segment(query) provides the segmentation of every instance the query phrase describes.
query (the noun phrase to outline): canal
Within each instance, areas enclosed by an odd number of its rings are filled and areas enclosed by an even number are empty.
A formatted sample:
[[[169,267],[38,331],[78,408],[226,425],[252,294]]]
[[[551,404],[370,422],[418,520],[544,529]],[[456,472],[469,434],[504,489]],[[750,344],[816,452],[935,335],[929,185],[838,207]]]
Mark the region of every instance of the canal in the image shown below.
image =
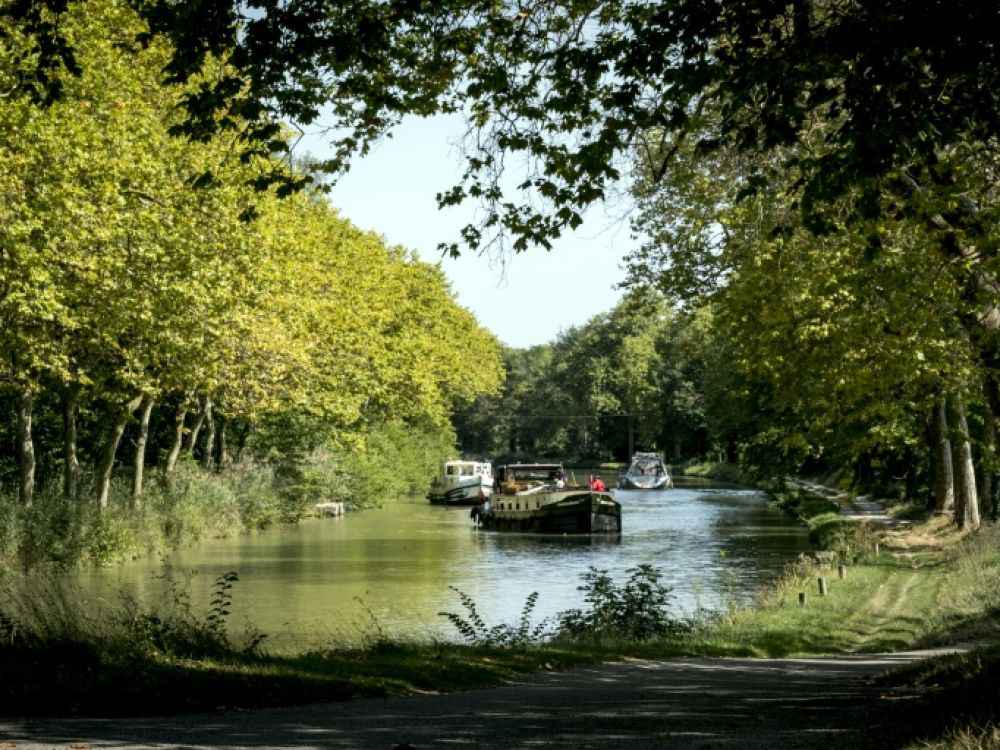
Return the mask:
[[[238,571],[231,623],[237,630],[248,621],[268,635],[267,645],[278,650],[356,644],[381,632],[394,637],[458,637],[439,611],[462,611],[451,585],[471,595],[488,624],[516,621],[527,595],[539,592],[536,619],[583,603],[577,586],[590,565],[607,570],[617,579],[624,579],[626,569],[644,562],[658,567],[673,591],[676,613],[689,614],[700,608],[717,609],[748,601],[757,588],[780,572],[785,563],[809,547],[804,530],[770,507],[760,493],[681,477],[674,489],[662,491],[615,491],[623,507],[623,533],[619,541],[479,531],[471,524],[468,508],[442,508],[414,498],[338,518],[312,520],[233,539],[206,542],[173,554],[168,561],[177,580],[185,581],[189,575],[195,610],[204,610],[211,581],[228,570]],[[84,589],[109,597],[122,588],[147,601],[164,595],[163,561],[149,558],[114,569],[81,573]]]

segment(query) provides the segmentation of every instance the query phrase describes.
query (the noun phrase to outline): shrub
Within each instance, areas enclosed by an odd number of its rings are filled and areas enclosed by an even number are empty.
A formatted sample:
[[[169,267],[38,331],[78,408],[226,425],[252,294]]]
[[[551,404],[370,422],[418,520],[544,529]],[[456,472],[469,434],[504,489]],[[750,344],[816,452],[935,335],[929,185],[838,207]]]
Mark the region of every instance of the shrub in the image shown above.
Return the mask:
[[[661,573],[651,565],[643,564],[627,570],[628,578],[624,585],[618,586],[606,571],[592,567],[582,575],[583,583],[577,590],[584,592],[587,609],[570,609],[555,615],[554,630],[549,620],[543,620],[532,628],[531,617],[537,603],[537,591],[527,597],[517,624],[487,625],[474,600],[459,589],[451,587],[458,595],[466,614],[443,612],[438,613],[449,620],[468,643],[480,646],[509,647],[523,646],[552,637],[576,640],[609,638],[629,640],[645,640],[690,631],[690,624],[672,618],[669,613],[670,589],[661,582]]]
[[[825,513],[809,519],[809,537],[811,542],[821,549],[836,552],[843,560],[852,562],[873,547],[876,535],[871,525],[865,522],[850,519],[835,513]]]
[[[586,609],[570,609],[557,615],[557,635],[574,639],[611,637],[635,640],[644,640],[678,633],[687,629],[687,625],[670,617],[671,589],[661,582],[662,574],[651,565],[643,564],[626,570],[629,577],[623,586],[617,586],[607,571],[592,567],[582,576],[584,583],[577,589],[585,593],[585,601],[590,607]]]
[[[233,597],[232,590],[239,579],[235,571],[226,572],[215,580],[211,599],[206,613],[200,617],[193,612],[187,586],[179,585],[168,566],[161,577],[165,582],[166,597],[157,609],[144,609],[134,598],[123,596],[123,607],[117,618],[130,650],[140,653],[151,651],[174,657],[195,659],[222,658],[235,654],[259,653],[260,647],[266,636],[251,627],[238,641],[232,639],[227,627]]]

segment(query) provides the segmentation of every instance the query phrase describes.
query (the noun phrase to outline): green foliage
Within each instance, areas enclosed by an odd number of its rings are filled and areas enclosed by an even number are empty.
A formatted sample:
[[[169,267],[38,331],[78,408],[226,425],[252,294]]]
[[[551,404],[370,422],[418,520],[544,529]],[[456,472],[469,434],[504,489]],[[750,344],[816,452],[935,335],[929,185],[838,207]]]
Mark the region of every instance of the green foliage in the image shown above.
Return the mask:
[[[626,571],[629,579],[619,587],[606,571],[592,567],[582,575],[583,584],[577,588],[583,593],[588,609],[569,609],[557,614],[552,623],[544,619],[532,628],[531,615],[537,602],[537,591],[526,598],[518,624],[487,625],[473,598],[455,587],[450,587],[458,596],[466,615],[450,612],[438,613],[449,621],[466,641],[472,645],[511,648],[521,647],[551,639],[566,641],[594,640],[641,641],[678,635],[689,630],[691,625],[672,618],[669,613],[670,588],[661,583],[662,574],[651,565],[641,564]]]
[[[687,139],[707,153],[726,145],[762,157],[738,179],[741,191],[768,194],[767,178],[775,168],[800,171],[805,197],[796,207],[818,231],[831,226],[821,209],[824,201],[851,193],[858,221],[883,215],[873,204],[870,183],[914,162],[932,167],[971,134],[985,143],[998,134],[997,53],[991,30],[1000,24],[995,5],[971,0],[925,7],[903,0],[849,6],[778,4],[761,0],[707,7],[698,0],[665,4],[631,0],[603,4],[545,3],[514,9],[504,4],[365,2],[317,6],[306,0],[294,0],[275,6],[265,5],[246,23],[239,2],[187,5],[159,1],[139,4],[154,31],[166,33],[175,43],[166,74],[174,81],[200,80],[206,51],[226,52],[237,67],[211,78],[184,99],[189,115],[180,128],[204,140],[227,128],[244,134],[244,158],[283,147],[274,122],[280,116],[307,125],[323,114],[335,136],[325,169],[337,174],[407,115],[464,111],[475,133],[460,183],[438,195],[442,205],[481,200],[483,219],[462,229],[463,242],[474,248],[506,234],[517,251],[549,242],[579,225],[586,208],[600,199],[624,171],[623,158]],[[51,71],[78,64],[61,23],[32,24],[33,14],[17,5],[10,17],[30,30],[34,48],[46,51],[25,61],[13,87],[39,101],[60,89]],[[505,165],[523,162],[519,200],[505,195]],[[727,113],[713,133],[703,136],[692,126],[706,109]],[[826,117],[832,124],[820,132],[820,150],[788,153]],[[264,187],[280,181],[285,192],[302,185],[301,177],[271,171],[257,181]],[[672,166],[662,155],[654,170],[661,174]],[[61,4],[49,1],[58,22]]]
[[[749,485],[754,484],[740,466],[723,462],[693,461],[682,466],[681,473],[686,476],[702,477],[737,484]]]
[[[169,483],[155,483],[149,488],[141,510],[131,508],[129,488],[124,482],[113,482],[110,506],[103,512],[91,503],[69,503],[56,488],[47,488],[37,494],[32,506],[26,509],[10,494],[0,494],[0,516],[3,520],[0,551],[0,558],[30,568],[47,562],[69,567],[81,563],[104,565],[179,546],[207,537],[222,537],[267,526],[279,519],[280,499],[272,484],[271,471],[267,468],[236,467],[222,474],[207,474],[192,463],[184,462]]]
[[[533,592],[526,598],[517,624],[500,624],[489,626],[483,619],[473,598],[456,587],[448,586],[457,594],[466,614],[462,615],[454,612],[440,612],[439,615],[445,618],[451,623],[466,642],[475,646],[497,648],[521,648],[540,641],[544,637],[548,623],[544,620],[532,627],[531,617],[537,603],[538,592]]]
[[[799,487],[783,483],[768,490],[768,494],[774,504],[781,510],[795,518],[807,523],[813,518],[823,515],[828,516],[835,516],[839,514],[841,505],[826,497]]]
[[[731,371],[722,365],[725,332],[716,330],[708,310],[682,314],[656,292],[632,292],[612,310],[560,334],[553,343],[522,350],[506,349],[504,355],[507,377],[501,398],[481,398],[455,414],[459,444],[466,452],[498,458],[537,459],[549,457],[586,465],[611,459],[630,460],[628,430],[633,429],[635,450],[660,450],[674,460],[715,451],[724,453],[748,431],[743,413],[748,409],[735,374],[722,381],[718,373]]]
[[[835,551],[844,562],[852,562],[869,554],[879,537],[870,524],[833,513],[823,513],[812,517],[808,521],[810,541],[820,549]]]
[[[433,463],[452,448],[448,422],[454,405],[497,390],[501,376],[498,342],[457,302],[441,268],[352,226],[315,192],[287,197],[265,189],[269,175],[291,169],[276,156],[286,135],[275,125],[269,149],[235,160],[229,138],[175,138],[185,96],[232,72],[218,56],[201,58],[195,81],[166,86],[161,77],[173,51],[163,38],[134,44],[149,28],[126,0],[92,0],[70,4],[49,19],[70,41],[80,70],[51,69],[61,95],[45,103],[17,87],[38,30],[0,14],[0,154],[7,166],[0,178],[0,242],[5,250],[0,265],[0,411],[17,410],[18,420],[0,420],[0,486],[17,485],[26,506],[36,485],[45,496],[23,515],[0,501],[0,544],[27,560],[116,560],[159,543],[300,518],[317,500],[348,495],[358,506],[426,484]],[[234,436],[237,454],[255,452],[255,471],[273,472],[273,481],[232,467]],[[189,467],[173,469],[178,451],[227,476],[220,481]],[[55,488],[74,451],[84,474],[68,470],[65,504],[56,502]],[[126,459],[135,474],[134,490],[111,480]],[[84,507],[91,491],[104,516]],[[417,434],[427,437],[428,450],[416,453]],[[161,470],[137,481],[146,463]],[[135,446],[137,455],[119,456],[119,446]],[[402,475],[398,482],[388,475],[387,461]]]
[[[584,584],[577,588],[583,593],[588,609],[572,609],[559,613],[556,618],[556,636],[571,639],[598,639],[605,638],[635,640],[643,640],[677,634],[685,630],[685,624],[671,617],[668,610],[671,598],[670,588],[661,582],[661,573],[650,564],[641,564],[626,571],[628,578],[623,585],[618,586],[606,571],[592,567],[582,576]]]
[[[400,421],[393,421],[371,428],[361,441],[345,446],[330,445],[315,449],[307,454],[295,451],[281,457],[276,464],[276,484],[281,494],[284,520],[296,520],[319,502],[342,502],[354,509],[376,507],[390,499],[423,493],[444,460],[454,453],[454,437],[451,429],[434,425],[410,426]],[[261,451],[268,443],[254,444]]]
[[[164,599],[154,608],[143,607],[134,598],[123,596],[121,610],[115,614],[116,626],[122,629],[116,636],[122,639],[118,647],[136,651],[140,654],[152,652],[161,656],[200,660],[257,654],[266,636],[251,627],[237,639],[233,637],[228,621],[233,598],[232,588],[239,579],[235,571],[226,572],[218,577],[214,583],[207,611],[202,615],[193,612],[187,581],[179,582],[168,565],[160,577],[165,585]]]

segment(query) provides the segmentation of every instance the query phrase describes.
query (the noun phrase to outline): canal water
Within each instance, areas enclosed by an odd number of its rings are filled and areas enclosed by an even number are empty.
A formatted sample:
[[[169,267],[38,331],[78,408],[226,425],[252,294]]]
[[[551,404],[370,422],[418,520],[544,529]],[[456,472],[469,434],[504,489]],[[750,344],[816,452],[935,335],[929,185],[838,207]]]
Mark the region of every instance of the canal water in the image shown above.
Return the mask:
[[[687,615],[699,608],[718,609],[749,600],[754,591],[809,545],[804,530],[768,506],[761,493],[680,477],[674,489],[659,491],[614,491],[623,508],[621,540],[557,537],[476,530],[466,508],[444,508],[416,498],[337,518],[311,520],[233,539],[206,542],[172,555],[168,560],[177,580],[189,578],[195,610],[205,608],[211,582],[226,571],[238,571],[231,622],[238,629],[248,621],[268,635],[267,645],[276,650],[307,648],[331,644],[355,644],[378,634],[427,638],[458,637],[440,611],[463,612],[452,586],[472,596],[487,623],[515,622],[529,593],[539,592],[535,619],[583,604],[579,578],[592,566],[608,570],[616,580],[624,581],[626,569],[645,562],[658,567],[673,590],[675,612]],[[84,575],[83,586],[106,594],[124,589],[147,601],[163,595],[163,561],[151,559]]]

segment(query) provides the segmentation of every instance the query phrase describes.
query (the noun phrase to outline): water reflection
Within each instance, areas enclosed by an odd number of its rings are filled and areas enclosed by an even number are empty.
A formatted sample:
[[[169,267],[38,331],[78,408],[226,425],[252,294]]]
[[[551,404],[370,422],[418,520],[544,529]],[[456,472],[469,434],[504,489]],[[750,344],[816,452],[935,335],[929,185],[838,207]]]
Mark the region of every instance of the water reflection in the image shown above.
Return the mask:
[[[195,606],[203,606],[212,579],[228,570],[238,570],[241,579],[235,590],[234,621],[249,620],[269,635],[272,647],[315,645],[323,639],[357,640],[362,633],[380,629],[392,635],[453,635],[438,612],[459,607],[452,585],[471,595],[489,622],[515,620],[529,593],[539,591],[538,617],[581,604],[579,577],[592,565],[619,577],[634,565],[647,562],[660,568],[674,590],[676,607],[683,612],[724,606],[729,598],[747,600],[756,588],[808,545],[804,531],[768,507],[758,493],[698,481],[664,491],[618,491],[617,496],[623,507],[623,533],[620,539],[560,537],[480,531],[472,526],[467,509],[448,509],[413,500],[337,519],[318,520],[230,540],[209,542],[171,556],[170,562],[177,570],[198,570],[194,582]],[[84,585],[106,591],[122,585],[144,598],[156,596],[164,585],[154,579],[161,563],[148,559],[111,571],[82,574]]]

